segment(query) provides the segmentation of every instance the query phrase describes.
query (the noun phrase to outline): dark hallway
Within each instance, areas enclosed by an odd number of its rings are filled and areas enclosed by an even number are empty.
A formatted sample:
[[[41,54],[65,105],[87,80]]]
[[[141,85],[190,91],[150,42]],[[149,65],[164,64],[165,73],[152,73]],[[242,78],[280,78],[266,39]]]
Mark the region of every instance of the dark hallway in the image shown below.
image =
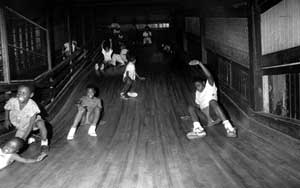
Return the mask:
[[[49,145],[46,158],[37,163],[29,164],[15,162],[0,170],[0,188],[74,188],[166,188],[196,188],[205,187],[244,188],[278,187],[295,188],[300,186],[300,177],[299,74],[298,61],[300,56],[299,45],[294,42],[292,46],[281,47],[268,45],[273,42],[267,34],[267,27],[272,28],[272,13],[282,15],[281,9],[285,10],[300,11],[300,3],[295,0],[251,0],[214,0],[210,2],[189,0],[184,3],[176,0],[135,1],[71,0],[66,2],[58,0],[42,5],[34,0],[26,0],[36,5],[20,8],[21,4],[16,0],[0,4],[0,53],[0,111],[0,166],[5,143],[15,136],[18,129],[13,126],[5,127],[7,102],[11,97],[18,96],[18,86],[27,83],[34,84],[35,88],[33,99],[46,114],[43,118],[47,122]],[[237,131],[237,138],[229,138],[222,122],[212,126],[203,125],[207,136],[192,140],[186,135],[193,130],[194,123],[189,113],[189,105],[195,104],[195,88],[193,80],[198,77],[205,77],[205,72],[198,66],[189,66],[189,62],[195,59],[201,61],[213,75],[218,91],[218,101]],[[87,87],[92,84],[100,91],[95,93],[101,100],[102,109],[96,130],[97,136],[89,136],[90,127],[81,122],[72,141],[66,139],[78,110],[78,100],[87,93]],[[129,49],[126,65],[111,66],[103,70],[99,69],[105,60],[101,43],[112,38],[113,52],[121,54],[122,45]],[[124,73],[128,66],[132,53],[136,58],[136,70],[138,74],[132,89],[139,96],[125,100],[120,93],[124,85]],[[24,158],[36,158],[42,151],[42,140],[38,133],[33,132],[37,141],[26,145],[20,154]],[[145,44],[143,33],[146,26],[150,27],[152,34],[152,43]],[[300,25],[296,20],[300,16],[292,11],[291,21],[285,20],[289,26],[296,28]],[[120,33],[125,36],[122,40],[115,35],[112,23],[118,24]],[[70,54],[64,53],[67,48],[72,49],[74,39],[78,46]]]

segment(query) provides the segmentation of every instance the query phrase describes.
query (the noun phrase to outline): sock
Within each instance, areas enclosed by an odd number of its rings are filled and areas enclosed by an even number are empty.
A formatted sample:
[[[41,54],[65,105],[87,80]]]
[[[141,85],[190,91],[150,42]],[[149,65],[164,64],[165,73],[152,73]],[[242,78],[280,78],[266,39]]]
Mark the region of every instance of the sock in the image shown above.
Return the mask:
[[[225,120],[224,122],[223,120],[223,124],[225,128],[226,129],[227,129],[231,131],[234,129],[230,122],[228,121],[230,120]]]
[[[41,140],[41,145],[44,146],[48,146],[48,139],[44,140]]]
[[[198,129],[201,131],[204,130],[200,123],[201,122],[193,122],[193,128],[194,126],[193,130]]]

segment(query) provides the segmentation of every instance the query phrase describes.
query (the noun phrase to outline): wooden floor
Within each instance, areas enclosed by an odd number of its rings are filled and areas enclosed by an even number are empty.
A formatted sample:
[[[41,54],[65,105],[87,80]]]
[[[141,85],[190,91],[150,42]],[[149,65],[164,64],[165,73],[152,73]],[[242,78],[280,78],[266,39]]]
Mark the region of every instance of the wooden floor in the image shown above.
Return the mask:
[[[149,70],[143,72],[147,77],[147,81],[138,81],[134,90],[139,93],[139,97],[125,102],[119,98],[120,89],[122,85],[120,76],[103,77],[99,78],[91,71],[89,75],[84,76],[70,95],[62,109],[51,123],[54,129],[50,152],[48,158],[37,164],[25,164],[16,163],[0,172],[0,188],[36,188],[125,188],[194,188],[215,187],[233,188],[254,187],[285,188],[300,187],[300,159],[273,146],[261,138],[257,137],[247,130],[241,130],[238,139],[229,139],[225,137],[222,125],[207,128],[208,136],[200,140],[188,141],[184,135],[191,129],[191,120],[183,120],[179,117],[187,114],[187,105],[193,101],[193,89],[187,71],[176,71],[172,63],[168,69],[164,58],[159,54],[149,55],[150,63],[140,65],[138,70]],[[104,102],[104,108],[103,120],[107,122],[97,128],[98,137],[94,138],[87,135],[87,127],[80,127],[73,141],[66,141],[66,135],[76,112],[75,101],[85,93],[84,88],[89,83],[96,83],[100,89],[100,95]],[[32,155],[36,150],[34,145],[27,150],[26,155]],[[156,62],[152,59],[164,60],[163,62]]]

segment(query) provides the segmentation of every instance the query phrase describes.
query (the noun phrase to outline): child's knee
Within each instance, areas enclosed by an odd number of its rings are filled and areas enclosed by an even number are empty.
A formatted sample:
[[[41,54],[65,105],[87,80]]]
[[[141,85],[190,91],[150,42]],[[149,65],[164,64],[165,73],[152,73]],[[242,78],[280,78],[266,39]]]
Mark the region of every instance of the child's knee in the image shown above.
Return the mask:
[[[78,112],[81,113],[85,113],[87,111],[86,107],[84,107],[80,105],[78,107]]]

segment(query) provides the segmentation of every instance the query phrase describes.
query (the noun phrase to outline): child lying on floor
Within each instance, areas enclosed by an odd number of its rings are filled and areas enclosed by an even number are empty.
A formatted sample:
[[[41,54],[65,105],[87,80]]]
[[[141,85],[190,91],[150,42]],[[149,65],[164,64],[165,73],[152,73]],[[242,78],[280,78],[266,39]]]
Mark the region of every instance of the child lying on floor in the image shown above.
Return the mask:
[[[23,139],[16,137],[13,138],[6,142],[2,149],[1,147],[0,150],[0,170],[6,167],[16,161],[23,163],[33,163],[38,162],[44,159],[47,155],[45,152],[41,152],[37,158],[35,159],[30,159],[24,158],[18,154],[18,153],[23,146],[25,145],[25,141]]]

